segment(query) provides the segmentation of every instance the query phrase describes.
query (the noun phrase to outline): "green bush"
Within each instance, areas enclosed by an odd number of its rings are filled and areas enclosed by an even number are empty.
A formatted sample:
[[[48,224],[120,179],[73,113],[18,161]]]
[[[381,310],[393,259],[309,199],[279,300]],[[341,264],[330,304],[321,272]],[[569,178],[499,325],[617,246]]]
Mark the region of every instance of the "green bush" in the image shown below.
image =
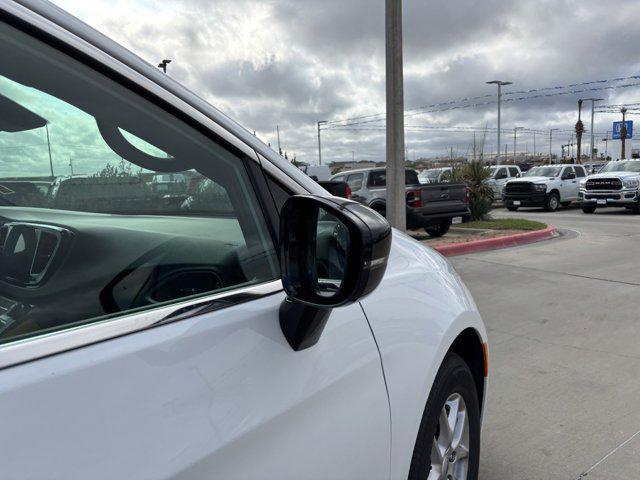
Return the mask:
[[[488,219],[494,198],[493,189],[486,183],[491,174],[489,169],[480,161],[474,161],[462,167],[461,177],[470,190],[470,203],[469,207],[472,221]]]

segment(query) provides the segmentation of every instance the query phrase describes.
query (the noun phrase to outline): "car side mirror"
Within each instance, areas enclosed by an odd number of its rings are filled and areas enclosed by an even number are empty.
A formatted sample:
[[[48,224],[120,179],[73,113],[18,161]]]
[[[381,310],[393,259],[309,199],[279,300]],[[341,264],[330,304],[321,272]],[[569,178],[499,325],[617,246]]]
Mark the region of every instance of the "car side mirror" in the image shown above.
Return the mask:
[[[282,281],[287,297],[280,306],[280,323],[284,336],[296,352],[314,345],[319,339],[332,309],[356,302],[374,290],[383,278],[391,245],[392,231],[385,218],[363,205],[343,198],[310,196],[291,196],[283,206],[281,211],[279,252]]]
[[[521,173],[517,173],[516,176],[516,178],[520,178],[522,176]]]

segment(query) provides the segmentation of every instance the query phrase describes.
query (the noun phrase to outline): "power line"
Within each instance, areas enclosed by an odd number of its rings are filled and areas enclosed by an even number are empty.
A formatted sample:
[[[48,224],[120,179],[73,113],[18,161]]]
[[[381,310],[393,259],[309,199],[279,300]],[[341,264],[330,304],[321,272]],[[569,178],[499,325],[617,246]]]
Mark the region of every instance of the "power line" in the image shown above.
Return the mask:
[[[575,87],[616,82],[633,79],[640,79],[640,76],[635,76],[622,77],[611,79],[590,81],[560,86],[546,87],[534,89],[511,92],[506,92],[502,95],[506,97],[503,101],[507,102],[520,101],[589,92],[615,89],[628,88],[635,86],[640,86],[639,82],[623,84],[624,85],[607,85],[584,89],[573,89]],[[480,100],[496,97],[492,94],[478,96],[465,98],[432,104],[405,110],[405,116],[413,116],[428,113],[433,113],[457,109],[470,108],[492,104],[494,100],[481,102],[465,103],[474,100]],[[367,120],[359,123],[371,123],[384,120],[385,113],[379,113],[375,114],[365,115],[338,120],[328,121],[326,129],[338,124],[351,124],[359,120]],[[510,98],[514,95],[525,95],[520,97]],[[541,93],[546,91],[552,91],[552,93]],[[531,93],[539,93],[538,95],[530,95]],[[572,89],[565,91],[558,91],[558,90]],[[465,105],[456,105],[461,103]]]

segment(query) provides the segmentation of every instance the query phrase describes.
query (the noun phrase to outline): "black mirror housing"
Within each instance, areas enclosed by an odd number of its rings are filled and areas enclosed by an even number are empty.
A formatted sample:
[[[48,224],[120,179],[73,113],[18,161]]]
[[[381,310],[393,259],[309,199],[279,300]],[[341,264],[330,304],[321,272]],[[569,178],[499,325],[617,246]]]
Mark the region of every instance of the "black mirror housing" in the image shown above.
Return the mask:
[[[282,281],[287,297],[280,310],[280,321],[283,332],[291,346],[296,350],[307,348],[317,342],[328,318],[331,309],[356,302],[373,291],[378,286],[384,275],[391,246],[392,231],[386,219],[372,210],[356,202],[342,198],[301,195],[290,197],[283,206],[281,212],[279,253]]]
[[[384,275],[391,244],[391,229],[386,219],[370,209],[356,202],[336,197],[305,196],[291,196],[285,203],[281,211],[279,255],[282,281],[287,295],[296,301],[310,306],[331,308],[349,304],[357,301],[375,289]],[[321,210],[336,218],[348,231],[349,248],[345,258],[344,273],[340,287],[333,296],[325,296],[317,293],[318,273],[316,266],[317,242],[316,223]]]

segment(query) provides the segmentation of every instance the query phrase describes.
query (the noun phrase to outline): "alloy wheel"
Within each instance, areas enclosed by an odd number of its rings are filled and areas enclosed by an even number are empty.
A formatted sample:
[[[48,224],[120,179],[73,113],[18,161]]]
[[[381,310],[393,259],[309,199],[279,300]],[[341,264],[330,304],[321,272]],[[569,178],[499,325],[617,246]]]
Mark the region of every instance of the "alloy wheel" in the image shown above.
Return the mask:
[[[469,421],[465,402],[463,397],[456,392],[448,397],[440,413],[436,433],[433,439],[431,453],[431,468],[427,480],[467,480],[469,457]]]

